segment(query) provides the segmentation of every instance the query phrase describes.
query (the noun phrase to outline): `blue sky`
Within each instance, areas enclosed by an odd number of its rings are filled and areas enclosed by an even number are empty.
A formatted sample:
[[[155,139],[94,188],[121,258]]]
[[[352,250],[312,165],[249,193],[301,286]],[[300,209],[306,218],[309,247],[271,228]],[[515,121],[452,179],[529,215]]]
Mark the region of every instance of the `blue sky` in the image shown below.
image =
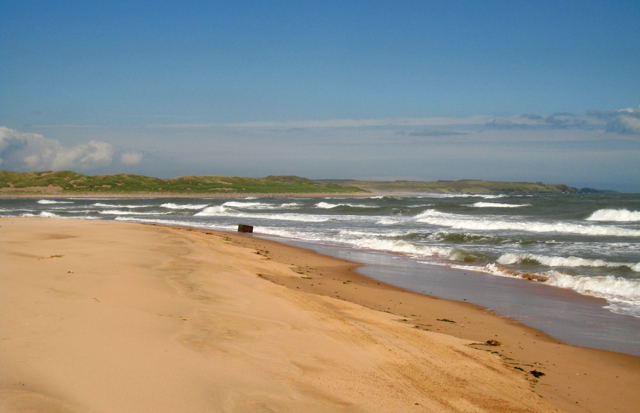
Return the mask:
[[[72,169],[89,174],[127,172],[169,177],[190,174],[261,176],[272,174],[294,174],[314,178],[429,179],[459,179],[470,178],[553,182],[640,192],[640,3],[636,1],[500,1],[488,2],[466,1],[242,1],[228,2],[138,1],[134,2],[0,1],[0,123],[0,169]]]

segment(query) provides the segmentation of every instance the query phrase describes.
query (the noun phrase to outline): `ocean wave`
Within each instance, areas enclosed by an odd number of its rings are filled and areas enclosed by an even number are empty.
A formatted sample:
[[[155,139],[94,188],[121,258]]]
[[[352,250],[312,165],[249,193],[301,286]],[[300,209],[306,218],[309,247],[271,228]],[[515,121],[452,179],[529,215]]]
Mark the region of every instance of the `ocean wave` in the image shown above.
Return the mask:
[[[289,213],[279,214],[269,214],[247,213],[242,212],[223,206],[214,206],[212,207],[208,207],[193,215],[199,217],[233,217],[253,219],[282,220],[288,221],[309,222],[326,222],[333,218],[330,217],[326,217],[314,215],[294,214]]]
[[[111,210],[104,210],[102,211],[96,211],[100,214],[107,215],[157,215],[155,216],[162,215],[166,215],[171,213],[169,212],[139,212],[133,211]]]
[[[401,253],[416,257],[436,257],[449,258],[453,249],[434,246],[420,246],[400,240],[387,240],[375,238],[357,238],[355,239],[342,239],[342,242],[357,248],[388,252]]]
[[[249,209],[274,209],[274,205],[258,202],[244,202],[232,201],[228,201],[223,204],[223,206],[234,208]]]
[[[26,213],[20,214],[21,217],[33,217],[52,218],[62,218],[62,217],[56,214],[50,212],[44,211],[43,211],[38,214]]]
[[[376,222],[376,224],[381,225],[392,225],[400,223],[398,220],[389,218],[382,218]]]
[[[130,205],[114,204],[95,203],[90,206],[93,206],[103,208],[127,208],[131,209],[142,208],[146,208],[155,207],[155,205]]]
[[[609,305],[609,309],[615,309],[617,312],[636,316],[640,316],[640,280],[628,279],[611,276],[592,277],[584,276],[577,276],[556,272],[550,274],[546,284],[573,290],[581,294],[591,296],[602,298],[608,301]]]
[[[636,230],[621,228],[613,226],[590,226],[578,224],[565,223],[521,222],[512,221],[492,220],[440,212],[433,209],[430,209],[414,217],[417,222],[426,223],[432,225],[449,227],[457,229],[474,230],[509,230],[542,233],[547,233],[551,232],[575,234],[594,236],[615,236],[636,237],[640,236],[640,230]]]
[[[345,203],[333,204],[325,202],[320,202],[315,205],[316,208],[327,209],[332,209],[338,207],[345,206],[343,207],[360,208],[378,208],[378,206],[365,205],[359,204],[353,204]]]
[[[424,194],[416,197],[421,198],[469,198],[471,197],[487,199],[497,199],[502,198],[508,196],[503,194],[474,194],[452,193],[430,193],[428,194]]]
[[[530,206],[530,204],[507,204],[501,203],[481,202],[477,202],[471,205],[474,207],[481,208],[515,208],[527,206]]]
[[[258,202],[246,202],[228,201],[223,204],[223,206],[242,209],[261,210],[289,209],[294,209],[299,208],[301,204],[296,202],[286,203],[278,204],[280,205]]]
[[[341,205],[339,204],[332,204],[324,202],[320,202],[315,205],[316,208],[327,209],[332,209],[337,207]]]
[[[450,267],[463,270],[476,271],[509,278],[517,278],[542,282],[548,285],[565,289],[569,289],[584,295],[605,299],[608,304],[605,308],[613,312],[640,317],[640,280],[611,276],[596,276],[572,275],[556,271],[549,271],[541,273],[533,273],[514,270],[492,263],[483,267],[467,265],[450,265]]]
[[[458,243],[488,242],[492,240],[494,244],[500,242],[514,242],[508,239],[486,235],[471,234],[465,233],[452,233],[441,231],[430,235],[430,238],[440,241]]]
[[[596,211],[590,216],[585,220],[590,221],[604,221],[627,222],[640,222],[640,211],[630,211],[626,209],[602,209],[597,211]]]
[[[166,204],[161,204],[160,206],[168,209],[181,210],[197,210],[202,209],[208,206],[208,204],[186,204],[180,205],[173,203],[164,203]]]
[[[231,210],[228,209],[223,206],[214,206],[210,207],[206,207],[201,211],[193,215],[196,216],[217,216],[229,213]]]
[[[37,201],[38,204],[73,204],[73,202],[69,201],[59,201],[46,199],[42,199]]]
[[[610,262],[600,259],[587,259],[573,256],[567,257],[547,256],[528,253],[506,253],[499,257],[497,262],[504,265],[523,264],[532,263],[552,267],[595,267],[618,268],[627,268],[635,272],[640,272],[640,262],[634,264],[630,263]]]

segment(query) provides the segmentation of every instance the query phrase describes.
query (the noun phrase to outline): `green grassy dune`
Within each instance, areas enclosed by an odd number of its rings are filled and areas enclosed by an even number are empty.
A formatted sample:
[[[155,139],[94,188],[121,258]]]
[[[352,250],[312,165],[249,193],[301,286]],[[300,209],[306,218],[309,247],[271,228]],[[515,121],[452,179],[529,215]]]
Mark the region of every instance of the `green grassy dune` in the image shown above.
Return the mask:
[[[565,185],[556,185],[540,183],[470,180],[428,182],[420,181],[398,181],[326,180],[315,180],[294,176],[269,176],[262,178],[253,178],[214,176],[186,176],[170,179],[166,179],[130,174],[100,175],[90,176],[70,171],[48,172],[22,172],[0,171],[0,193],[5,195],[29,192],[54,192],[58,194],[143,194],[147,193],[175,195],[184,194],[308,194],[312,193],[333,194],[348,194],[368,192],[389,193],[562,193],[579,192],[576,188]]]
[[[394,192],[417,193],[558,193],[577,192],[577,189],[561,184],[554,184],[519,182],[491,181],[464,179],[466,180],[448,181],[437,181],[433,182],[421,181],[372,181],[350,180],[321,180],[321,182],[355,186],[371,192]]]
[[[58,188],[58,192],[74,194],[93,193],[107,194],[146,193],[191,194],[259,193],[269,194],[280,193],[335,193],[346,194],[364,191],[359,188],[329,183],[323,183],[304,178],[293,176],[268,176],[264,178],[252,178],[213,176],[186,176],[170,179],[162,179],[140,175],[128,174],[102,175],[90,176],[70,171],[48,172],[19,172],[0,171],[0,188],[5,188],[4,191],[15,192],[26,189],[37,192],[39,188],[53,187]]]

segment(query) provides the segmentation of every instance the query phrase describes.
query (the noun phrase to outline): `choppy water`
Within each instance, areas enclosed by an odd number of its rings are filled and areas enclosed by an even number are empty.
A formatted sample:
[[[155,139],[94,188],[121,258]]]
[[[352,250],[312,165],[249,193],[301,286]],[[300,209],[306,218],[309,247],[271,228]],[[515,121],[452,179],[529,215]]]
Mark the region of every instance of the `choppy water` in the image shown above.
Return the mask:
[[[334,247],[399,254],[417,265],[444,265],[485,276],[537,279],[541,283],[605,299],[607,311],[640,318],[640,194],[477,195],[457,194],[422,194],[409,196],[375,196],[363,198],[208,198],[54,199],[0,199],[0,216],[37,216],[128,221],[189,226],[234,231],[238,224],[254,225],[259,233]]]

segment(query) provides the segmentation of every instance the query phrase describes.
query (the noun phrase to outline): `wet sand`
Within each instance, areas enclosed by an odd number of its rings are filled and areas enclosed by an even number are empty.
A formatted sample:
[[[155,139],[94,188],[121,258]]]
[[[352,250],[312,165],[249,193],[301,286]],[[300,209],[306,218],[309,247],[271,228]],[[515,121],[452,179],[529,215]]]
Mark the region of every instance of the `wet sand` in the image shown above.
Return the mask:
[[[28,218],[1,218],[0,223],[0,309],[3,315],[0,325],[0,411],[110,412],[265,411],[342,411],[527,412],[564,411],[586,412],[635,411],[640,403],[640,357],[566,345],[474,305],[438,299],[392,287],[357,274],[355,264],[275,242],[234,233],[98,221]],[[497,340],[497,346],[486,345],[486,340]],[[537,379],[530,371],[545,373]]]

